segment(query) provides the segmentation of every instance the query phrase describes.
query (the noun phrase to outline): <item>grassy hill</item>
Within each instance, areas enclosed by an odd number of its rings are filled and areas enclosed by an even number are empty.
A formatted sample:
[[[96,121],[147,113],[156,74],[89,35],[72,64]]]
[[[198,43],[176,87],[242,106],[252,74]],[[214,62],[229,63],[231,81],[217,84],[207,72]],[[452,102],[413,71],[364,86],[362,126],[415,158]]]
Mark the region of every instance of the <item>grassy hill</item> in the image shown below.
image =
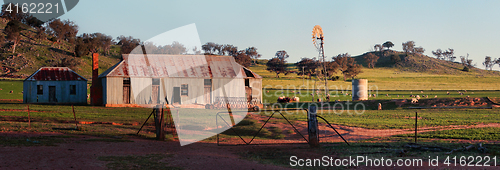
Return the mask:
[[[435,74],[442,75],[461,75],[484,76],[500,76],[500,71],[495,71],[483,70],[475,67],[471,68],[469,72],[463,71],[464,66],[460,63],[441,60],[435,58],[420,54],[409,54],[407,55],[403,52],[396,51],[390,50],[385,50],[382,55],[380,52],[368,52],[364,54],[357,56],[353,56],[356,60],[358,64],[362,64],[365,68],[369,65],[364,61],[363,57],[370,53],[374,54],[380,57],[374,67],[385,68],[396,68],[403,72],[414,72]],[[391,60],[392,55],[398,56],[402,62],[396,63]]]
[[[79,74],[87,78],[91,77],[91,59],[90,55],[84,56],[80,58],[73,56],[74,46],[66,42],[56,43],[49,40],[52,37],[48,36],[41,41],[35,40],[36,30],[23,24],[21,34],[21,42],[17,45],[15,53],[11,53],[11,48],[4,48],[2,53],[0,53],[0,76],[25,77],[30,75],[43,66],[51,66],[65,58],[72,59],[71,61],[76,63],[76,66],[70,67]],[[120,60],[119,50],[119,46],[113,46],[108,55],[100,54],[99,61],[100,74]],[[0,36],[6,36],[3,32],[8,20],[0,19]]]

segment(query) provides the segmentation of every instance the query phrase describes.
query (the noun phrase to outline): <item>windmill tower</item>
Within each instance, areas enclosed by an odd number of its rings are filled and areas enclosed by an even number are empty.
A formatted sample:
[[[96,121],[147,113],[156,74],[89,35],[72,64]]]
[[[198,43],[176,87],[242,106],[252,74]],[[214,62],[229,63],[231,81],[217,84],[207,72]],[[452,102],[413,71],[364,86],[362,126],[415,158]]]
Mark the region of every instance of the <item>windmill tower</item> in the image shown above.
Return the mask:
[[[317,49],[319,53],[319,57],[317,57],[321,59],[321,61],[323,69],[323,73],[325,80],[325,97],[327,96],[328,92],[327,79],[326,64],[325,60],[324,51],[323,45],[324,45],[323,41],[324,39],[324,35],[322,29],[319,25],[315,25],[312,32],[312,39],[313,43]]]

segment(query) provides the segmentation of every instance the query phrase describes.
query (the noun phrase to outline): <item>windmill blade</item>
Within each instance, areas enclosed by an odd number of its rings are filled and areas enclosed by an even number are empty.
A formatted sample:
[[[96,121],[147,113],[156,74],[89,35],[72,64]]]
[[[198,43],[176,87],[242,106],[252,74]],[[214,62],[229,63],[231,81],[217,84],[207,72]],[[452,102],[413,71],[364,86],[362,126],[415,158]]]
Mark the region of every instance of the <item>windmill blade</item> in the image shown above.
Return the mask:
[[[321,26],[317,25],[315,25],[312,32],[312,38],[313,44],[317,47],[315,48],[319,48],[319,44],[318,44],[319,42],[317,41],[320,37],[322,40],[323,36],[323,32]]]

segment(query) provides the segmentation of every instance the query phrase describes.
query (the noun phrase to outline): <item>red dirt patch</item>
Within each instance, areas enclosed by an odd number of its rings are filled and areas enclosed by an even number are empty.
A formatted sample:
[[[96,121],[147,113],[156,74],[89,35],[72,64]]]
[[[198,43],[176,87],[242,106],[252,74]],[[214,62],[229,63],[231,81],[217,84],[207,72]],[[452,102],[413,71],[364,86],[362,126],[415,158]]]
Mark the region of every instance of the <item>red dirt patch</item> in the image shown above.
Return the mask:
[[[246,169],[289,169],[273,165],[259,164],[258,162],[242,159],[239,154],[250,150],[259,152],[263,150],[276,149],[288,150],[291,146],[249,146],[227,147],[217,146],[213,143],[205,143],[201,142],[181,147],[177,141],[166,142],[130,137],[133,142],[121,142],[119,143],[94,141],[90,142],[84,140],[89,139],[94,139],[97,137],[87,136],[76,136],[78,137],[68,139],[63,143],[59,143],[55,146],[8,147],[1,147],[2,153],[0,156],[0,169],[10,169],[14,168],[19,169],[81,169],[106,169],[106,162],[97,159],[101,156],[125,156],[132,155],[136,156],[152,154],[172,154],[172,157],[167,157],[162,160],[170,165],[168,166],[181,167],[188,169],[240,169],[244,167]],[[315,157],[320,157],[316,151],[308,149],[308,146],[295,146],[292,148],[295,153],[309,157],[311,154]],[[23,133],[17,136],[38,136],[42,134]],[[9,132],[7,133],[1,132],[0,136],[13,135]]]

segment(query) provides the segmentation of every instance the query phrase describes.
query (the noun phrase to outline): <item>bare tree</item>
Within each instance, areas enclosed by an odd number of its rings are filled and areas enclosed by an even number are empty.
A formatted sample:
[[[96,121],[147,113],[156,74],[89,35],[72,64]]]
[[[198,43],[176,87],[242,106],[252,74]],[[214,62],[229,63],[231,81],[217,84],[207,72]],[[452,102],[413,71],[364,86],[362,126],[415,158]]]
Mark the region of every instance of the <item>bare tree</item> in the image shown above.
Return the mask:
[[[354,77],[361,72],[361,67],[358,63],[357,65],[355,59],[351,57],[348,53],[344,53],[346,54],[340,54],[335,57],[332,57],[333,61],[334,62],[338,65],[338,69],[340,70],[343,75],[344,79],[345,82],[346,80],[346,78],[350,77],[350,78]]]
[[[368,63],[368,68],[374,68],[374,66],[379,58],[379,57],[373,54],[373,53],[369,53],[363,57],[366,63]]]
[[[489,68],[491,71],[494,64],[495,64],[495,60],[491,60],[493,59],[489,56],[486,56],[485,58],[485,62],[484,60],[483,65],[484,65],[486,70]]]
[[[94,33],[90,36],[95,37],[98,42],[99,40],[99,44],[98,48],[104,52],[104,54],[108,54],[108,53],[110,49],[112,44],[113,44],[113,40],[111,36],[101,33]]]
[[[249,67],[251,64],[251,60],[250,56],[248,56],[245,52],[245,50],[241,50],[237,52],[235,52],[237,53],[233,56],[236,62],[241,65],[245,67]]]
[[[404,43],[402,43],[403,49],[403,50],[406,54],[407,56],[408,54],[409,53],[418,54],[422,54],[426,51],[425,50],[424,48],[420,46],[421,47],[415,47],[415,42],[413,41],[408,41]]]
[[[380,44],[376,44],[374,47],[375,51],[378,51],[380,56],[384,55],[383,54],[383,46]]]
[[[276,78],[279,78],[279,74],[284,73],[285,75],[288,74],[287,66],[286,64],[286,60],[289,56],[285,50],[277,51],[275,57],[268,61],[268,63],[266,64],[267,68],[265,69],[271,72],[275,72],[276,74]]]
[[[233,56],[233,57],[237,55],[238,55],[238,47],[235,46],[230,44],[225,44],[227,45],[220,45],[221,47],[221,52],[220,50],[219,55],[224,55]],[[217,50],[218,45],[217,43],[216,48]]]
[[[7,40],[8,40],[13,43],[12,49],[12,53],[15,53],[16,45],[20,42],[21,38],[21,36],[20,32],[22,28],[21,29],[21,25],[22,23],[16,20],[12,20],[8,22],[4,30],[4,32],[7,36],[6,35]]]
[[[60,40],[65,40],[71,43],[75,40],[76,40],[76,36],[78,32],[78,26],[72,21],[68,20],[62,21],[59,19],[54,19],[56,20],[52,20],[48,25],[50,29],[49,30],[56,38],[57,42],[60,42]]]
[[[45,27],[37,27],[36,29],[36,33],[35,37],[39,42],[37,43],[41,43],[41,41],[46,39],[46,35],[45,31],[46,31]]]
[[[127,37],[126,37],[122,35],[118,37],[117,38],[118,42],[117,45],[121,45],[120,52],[122,54],[130,54],[134,48],[140,45],[141,43],[140,39],[136,39],[131,36]]]
[[[386,42],[382,44],[382,46],[387,48],[387,50],[388,50],[394,46],[394,44],[390,41],[386,41]]]
[[[421,47],[415,47],[413,51],[413,53],[422,54],[426,51],[425,50],[424,48],[420,46]]]
[[[412,53],[414,52],[415,42],[413,41],[408,41],[404,43],[402,43],[403,50],[408,56],[408,53]]]
[[[248,55],[253,61],[254,66],[256,64],[256,60],[261,57],[261,53],[260,55],[257,51],[257,48],[253,47],[250,47],[245,50],[246,55]]]
[[[311,80],[312,73],[313,75],[316,71],[316,67],[317,69],[319,65],[318,60],[314,59],[316,58],[309,59],[311,58],[302,58],[301,61],[297,62],[295,65],[299,71],[299,75],[308,75]]]
[[[437,51],[432,51],[432,54],[436,56],[437,59],[441,60],[443,56],[443,51],[440,49],[435,50]]]
[[[495,60],[494,63],[494,64],[498,64],[500,68],[500,58],[499,58]]]
[[[202,45],[202,50],[204,51],[205,55],[214,55],[216,50],[215,49],[216,44],[212,42],[207,42],[206,44]]]

